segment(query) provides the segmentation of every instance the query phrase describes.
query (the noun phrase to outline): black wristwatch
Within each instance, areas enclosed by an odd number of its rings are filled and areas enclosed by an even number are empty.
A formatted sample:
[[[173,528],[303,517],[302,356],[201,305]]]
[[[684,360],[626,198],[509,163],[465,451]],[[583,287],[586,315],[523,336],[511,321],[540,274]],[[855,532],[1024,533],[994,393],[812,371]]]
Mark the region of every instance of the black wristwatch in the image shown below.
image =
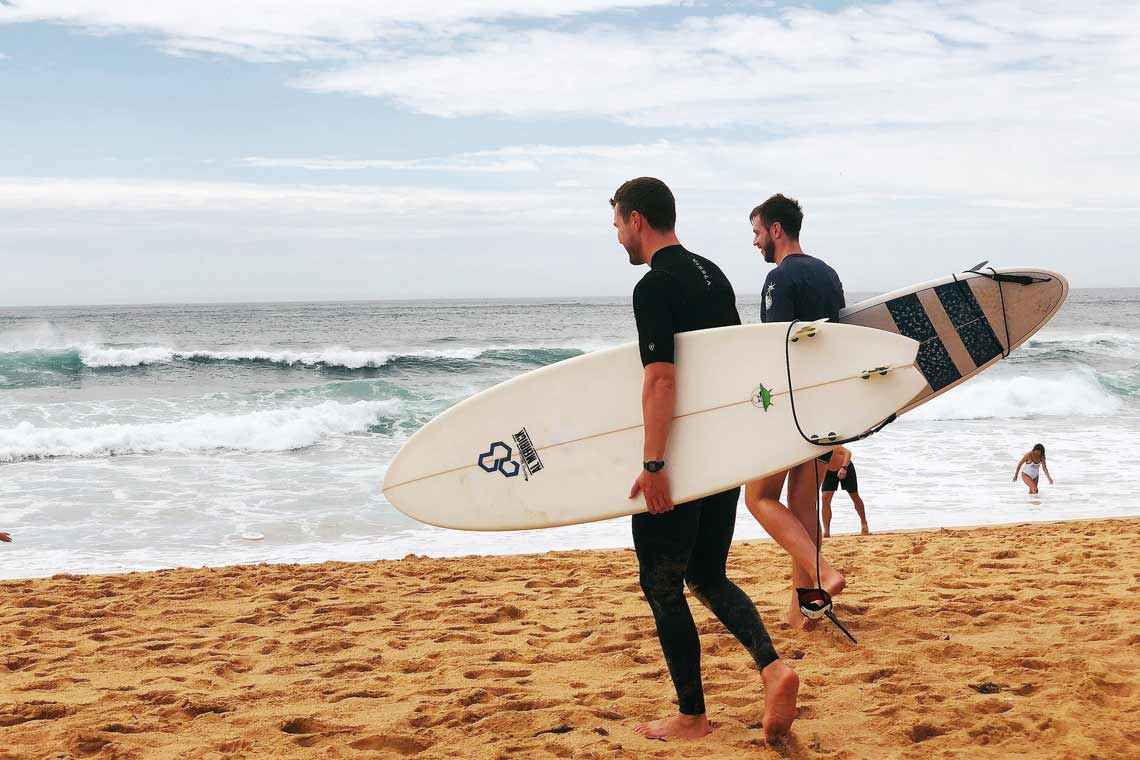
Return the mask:
[[[665,467],[665,460],[647,460],[642,464],[645,470],[651,473],[657,473]]]

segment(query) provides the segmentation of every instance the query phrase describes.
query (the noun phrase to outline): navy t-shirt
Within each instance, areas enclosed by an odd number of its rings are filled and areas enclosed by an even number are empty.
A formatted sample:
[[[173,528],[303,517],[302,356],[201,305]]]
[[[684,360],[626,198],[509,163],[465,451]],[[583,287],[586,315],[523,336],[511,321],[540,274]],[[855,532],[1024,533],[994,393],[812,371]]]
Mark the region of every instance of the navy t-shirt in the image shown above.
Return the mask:
[[[840,310],[845,307],[845,302],[842,284],[836,272],[823,261],[805,254],[795,254],[785,257],[781,264],[768,273],[763,287],[761,309],[761,322],[811,321],[826,317],[836,322]]]
[[[741,324],[732,285],[717,265],[705,258],[690,252],[678,244],[658,250],[651,259],[651,268],[636,285],[633,294],[633,305],[638,332],[640,353],[643,365],[658,362],[674,362],[674,333]]]

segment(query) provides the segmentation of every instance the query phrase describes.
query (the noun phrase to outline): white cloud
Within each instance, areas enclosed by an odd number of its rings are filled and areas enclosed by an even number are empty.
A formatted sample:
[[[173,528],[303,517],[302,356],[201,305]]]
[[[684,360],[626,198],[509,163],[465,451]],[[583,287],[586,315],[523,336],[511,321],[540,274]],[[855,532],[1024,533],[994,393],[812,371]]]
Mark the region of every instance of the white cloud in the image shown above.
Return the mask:
[[[83,28],[98,33],[144,33],[158,35],[169,51],[179,53],[214,53],[258,61],[293,61],[352,57],[383,52],[385,46],[402,40],[452,37],[475,29],[483,22],[523,19],[557,19],[585,13],[668,4],[667,0],[562,0],[556,4],[523,0],[448,0],[444,2],[349,0],[323,0],[319,4],[280,2],[272,0],[162,0],[110,2],[103,0],[15,0],[0,12],[0,22],[52,22]]]
[[[510,213],[515,209],[525,209],[536,202],[534,194],[463,190],[441,187],[334,185],[277,185],[250,183],[147,181],[141,180],[53,178],[49,179],[0,178],[0,209],[147,212],[155,211],[264,212],[295,214],[379,214],[391,218],[439,213],[464,214]]]
[[[326,171],[347,172],[369,170],[436,172],[507,173],[532,172],[538,169],[538,165],[524,157],[512,157],[499,160],[483,160],[490,153],[471,153],[460,156],[444,158],[410,159],[349,159],[330,157],[296,158],[246,157],[240,161],[241,165],[260,168],[288,168],[312,171]]]
[[[730,15],[687,19],[670,28],[646,29],[629,26],[596,26],[583,30],[489,31],[444,52],[425,52],[349,64],[337,70],[312,73],[297,84],[319,91],[347,92],[388,98],[411,110],[446,117],[497,115],[520,117],[600,116],[643,126],[767,125],[777,129],[817,129],[881,124],[998,123],[1012,116],[1020,120],[1056,118],[1077,101],[1088,119],[1113,114],[1121,93],[1140,76],[1140,5],[1102,0],[1080,7],[1064,2],[938,2],[898,0],[889,3],[859,5],[830,13],[795,7],[774,15]],[[1136,115],[1134,101],[1125,107]]]

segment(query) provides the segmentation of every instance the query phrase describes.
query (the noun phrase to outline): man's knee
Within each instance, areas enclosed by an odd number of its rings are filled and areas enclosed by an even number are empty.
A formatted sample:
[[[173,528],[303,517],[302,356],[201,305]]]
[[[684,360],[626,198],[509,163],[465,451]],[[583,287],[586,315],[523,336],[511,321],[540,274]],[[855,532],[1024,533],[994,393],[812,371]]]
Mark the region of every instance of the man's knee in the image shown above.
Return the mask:
[[[718,573],[707,573],[687,575],[685,580],[691,592],[703,605],[708,606],[710,598],[716,596],[719,590],[728,582],[723,570]]]
[[[654,608],[667,609],[683,600],[684,569],[666,566],[661,566],[648,570],[642,570],[639,577],[641,589],[646,599]]]

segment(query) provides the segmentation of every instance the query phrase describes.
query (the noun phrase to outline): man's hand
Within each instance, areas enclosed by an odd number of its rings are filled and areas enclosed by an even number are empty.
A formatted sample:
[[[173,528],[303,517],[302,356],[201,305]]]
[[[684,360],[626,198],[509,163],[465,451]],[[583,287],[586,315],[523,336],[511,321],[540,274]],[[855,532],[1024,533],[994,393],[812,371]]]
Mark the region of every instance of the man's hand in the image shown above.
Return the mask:
[[[847,467],[842,467],[837,471],[837,475],[840,480],[846,479],[847,474]]]
[[[671,497],[668,477],[665,470],[661,470],[654,474],[644,469],[634,482],[629,495],[630,500],[635,498],[638,493],[643,493],[650,514],[662,514],[672,510],[674,506]]]

